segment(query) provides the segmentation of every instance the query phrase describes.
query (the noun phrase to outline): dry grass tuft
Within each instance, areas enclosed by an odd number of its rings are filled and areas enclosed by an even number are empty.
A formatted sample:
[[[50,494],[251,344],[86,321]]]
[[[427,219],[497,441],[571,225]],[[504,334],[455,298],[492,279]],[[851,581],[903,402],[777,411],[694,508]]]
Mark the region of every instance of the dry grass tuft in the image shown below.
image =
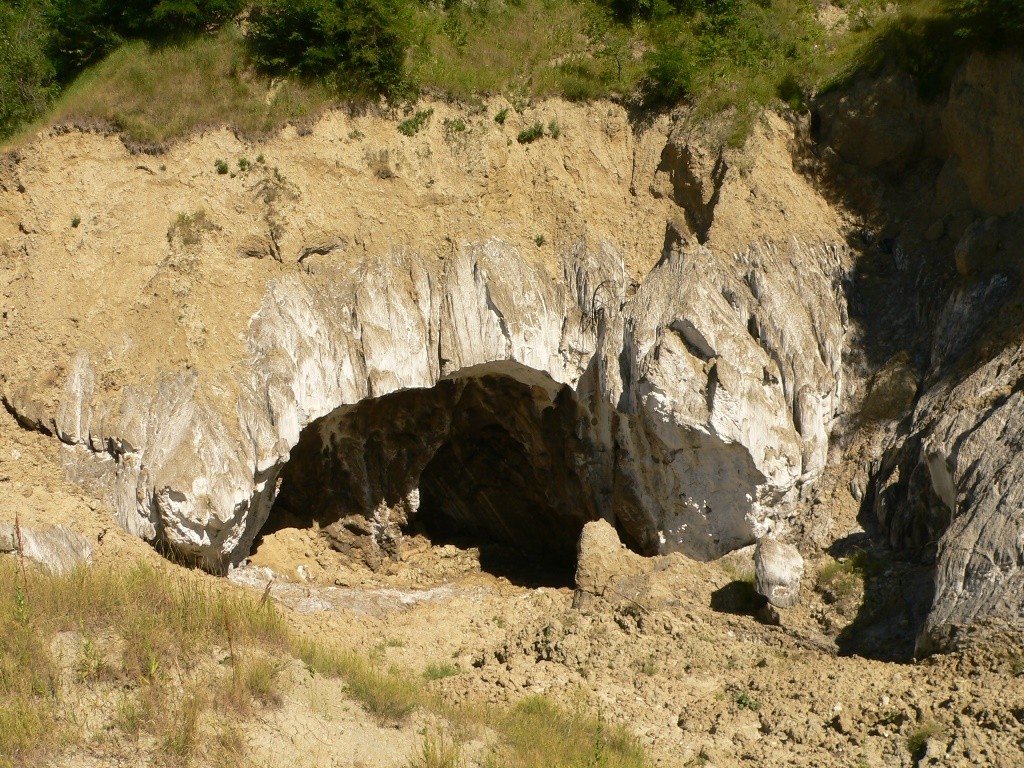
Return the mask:
[[[81,733],[73,712],[78,686],[103,687],[116,704],[100,738],[133,738],[156,763],[235,767],[247,765],[247,747],[242,726],[258,709],[280,705],[283,699],[280,677],[289,656],[303,660],[312,672],[344,680],[348,693],[382,724],[401,724],[416,707],[447,723],[446,736],[427,736],[410,765],[422,768],[451,768],[462,765],[462,744],[486,733],[496,740],[489,764],[520,768],[597,765],[613,768],[639,768],[646,765],[642,753],[625,731],[578,712],[567,712],[541,697],[530,697],[509,710],[478,704],[454,704],[426,692],[422,674],[383,668],[378,660],[295,635],[269,599],[261,600],[211,577],[141,565],[118,570],[95,568],[61,576],[19,569],[18,563],[0,559],[0,768],[37,765],[95,737]],[[70,658],[60,662],[51,651],[59,632],[77,640]],[[429,677],[444,677],[452,670],[443,664]]]

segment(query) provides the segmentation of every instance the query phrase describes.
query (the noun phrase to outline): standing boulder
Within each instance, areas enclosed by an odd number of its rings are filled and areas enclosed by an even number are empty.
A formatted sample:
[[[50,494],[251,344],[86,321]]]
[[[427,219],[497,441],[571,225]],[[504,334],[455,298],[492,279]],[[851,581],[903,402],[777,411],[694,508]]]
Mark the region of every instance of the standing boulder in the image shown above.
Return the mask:
[[[799,592],[804,566],[803,558],[795,547],[766,536],[759,541],[754,551],[755,573],[755,590],[768,599],[770,604],[779,608],[788,608],[796,605],[799,599]]]

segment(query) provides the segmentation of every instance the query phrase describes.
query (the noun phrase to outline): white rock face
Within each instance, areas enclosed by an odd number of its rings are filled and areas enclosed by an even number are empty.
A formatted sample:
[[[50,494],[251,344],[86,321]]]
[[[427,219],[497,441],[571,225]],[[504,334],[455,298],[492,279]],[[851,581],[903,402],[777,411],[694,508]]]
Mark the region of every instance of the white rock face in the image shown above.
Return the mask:
[[[1019,447],[1024,439],[1024,349],[1011,346],[954,386],[943,383],[931,389],[920,401],[914,415],[914,430],[904,449],[902,464],[881,478],[875,512],[888,523],[895,544],[910,547],[937,546],[933,605],[916,644],[919,655],[956,647],[960,630],[989,619],[1006,620],[1019,615],[1020,596],[1024,591],[1024,521],[1020,515],[1024,494],[1020,481],[1024,468],[1024,456]]]
[[[779,542],[769,535],[759,540],[754,552],[755,574],[755,591],[767,598],[772,605],[782,608],[791,608],[799,602],[799,593],[804,567],[803,558],[795,547]]]
[[[80,534],[64,526],[37,528],[20,526],[20,530],[13,525],[6,523],[0,523],[0,551],[16,556],[22,556],[38,564],[55,574],[62,575],[91,563],[92,549],[88,541]]]
[[[142,174],[114,138],[82,137],[41,142],[0,170],[0,194],[14,215],[0,217],[0,287],[18,300],[0,333],[0,352],[19,359],[0,373],[0,397],[23,424],[55,434],[68,447],[68,470],[110,497],[123,527],[216,571],[244,559],[279,493],[282,471],[306,428],[361,402],[457,380],[503,375],[535,390],[536,420],[564,418],[564,453],[552,459],[584,497],[571,516],[614,521],[625,543],[643,554],[681,552],[704,560],[753,542],[772,522],[783,528],[801,487],[819,474],[842,388],[840,358],[846,325],[841,238],[825,201],[794,171],[787,144],[792,128],[773,116],[757,127],[743,172],[670,134],[667,117],[637,136],[617,107],[558,105],[562,140],[520,148],[489,120],[475,121],[471,146],[449,148],[438,127],[412,142],[379,117],[358,123],[368,143],[356,146],[349,117],[330,115],[306,138],[284,133],[261,148],[283,171],[275,176],[262,167],[227,181],[210,169],[205,157],[255,154],[226,133],[205,135],[168,152],[166,178]],[[360,481],[346,512],[374,518],[381,509],[415,508],[426,454],[404,464],[400,498],[381,498],[380,483]],[[96,214],[86,233],[56,227],[71,187]],[[52,172],[79,156],[86,141],[111,170],[79,179]],[[213,224],[199,244],[185,244],[175,228],[200,200]],[[50,373],[26,362],[51,356],[57,360]],[[365,451],[338,434],[334,450]],[[372,171],[382,157],[391,165],[387,180]],[[430,450],[440,450],[447,433],[434,430]],[[130,196],[124,193],[124,175],[140,177]],[[535,245],[542,224],[551,245]]]
[[[159,537],[179,552],[215,569],[245,557],[274,500],[278,475],[305,426],[338,408],[405,389],[430,387],[443,378],[503,374],[532,385],[572,387],[588,416],[586,481],[601,517],[618,520],[642,553],[680,551],[705,560],[751,542],[769,517],[782,518],[799,483],[813,477],[823,467],[829,424],[839,397],[839,355],[844,327],[841,301],[833,287],[839,265],[837,251],[792,243],[786,250],[767,245],[724,259],[702,247],[669,253],[626,302],[622,262],[607,243],[593,249],[584,241],[564,257],[565,282],[553,282],[499,240],[464,248],[438,269],[429,269],[408,253],[342,273],[296,274],[271,283],[247,334],[251,358],[243,364],[232,420],[209,401],[224,396],[225,385],[187,372],[162,377],[153,391],[128,390],[118,409],[92,405],[95,377],[88,357],[79,354],[55,423],[61,439],[105,454],[121,522],[127,529],[148,538]]]

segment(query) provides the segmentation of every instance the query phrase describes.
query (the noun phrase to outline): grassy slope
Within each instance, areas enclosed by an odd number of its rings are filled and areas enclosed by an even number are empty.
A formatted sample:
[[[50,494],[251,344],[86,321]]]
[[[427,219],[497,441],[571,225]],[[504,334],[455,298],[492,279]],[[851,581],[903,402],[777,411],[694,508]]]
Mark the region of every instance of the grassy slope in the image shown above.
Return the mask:
[[[852,72],[891,56],[926,79],[942,75],[932,59],[951,61],[952,24],[941,0],[848,0],[823,12],[809,0],[741,1],[736,13],[720,18],[675,15],[623,25],[589,0],[522,0],[516,3],[483,0],[471,5],[455,3],[448,11],[438,6],[417,6],[408,31],[407,79],[411,90],[473,104],[481,95],[501,93],[519,108],[534,99],[558,94],[572,99],[637,98],[673,103],[685,98],[702,118],[725,115],[726,130],[735,142],[744,138],[754,116],[766,105],[787,103],[800,109],[807,95],[844,81]],[[305,121],[340,100],[323,86],[291,80],[273,81],[251,70],[239,32],[232,26],[218,35],[161,47],[131,42],[82,75],[61,97],[44,121],[112,125],[134,142],[157,145],[210,125],[228,124],[246,136],[264,134],[288,122]]]
[[[380,722],[398,722],[419,707],[452,725],[446,739],[427,733],[421,753],[411,757],[411,765],[436,768],[459,765],[462,740],[488,738],[492,764],[518,768],[600,765],[610,768],[643,768],[648,761],[623,729],[610,727],[586,715],[564,711],[542,697],[531,697],[509,709],[469,704],[453,705],[429,693],[421,678],[410,672],[383,669],[373,660],[328,643],[299,636],[288,626],[288,613],[231,585],[192,575],[173,566],[81,569],[63,578],[24,568],[12,557],[0,559],[0,766],[28,766],[78,751],[115,756],[120,742],[160,763],[174,765],[245,766],[247,749],[240,723],[279,703],[285,690],[279,676],[289,659],[299,659],[313,672],[343,680],[348,694]],[[77,702],[98,700],[108,700],[107,726],[91,734],[76,715]]]

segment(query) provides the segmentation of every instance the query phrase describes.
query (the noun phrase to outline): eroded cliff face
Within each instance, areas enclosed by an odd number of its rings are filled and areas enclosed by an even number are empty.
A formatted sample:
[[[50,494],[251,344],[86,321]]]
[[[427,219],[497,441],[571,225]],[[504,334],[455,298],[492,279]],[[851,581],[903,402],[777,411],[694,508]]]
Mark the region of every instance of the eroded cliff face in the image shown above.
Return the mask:
[[[862,243],[863,263],[851,292],[851,315],[858,316],[851,352],[882,368],[875,389],[893,408],[876,422],[874,457],[863,468],[866,509],[881,523],[895,549],[934,567],[934,595],[918,640],[918,654],[954,648],[975,626],[1021,624],[1024,548],[1020,477],[1021,379],[1021,246],[1024,241],[1024,171],[1019,161],[1024,135],[1024,60],[1014,53],[973,56],[954,79],[948,97],[927,104],[918,99],[908,78],[892,74],[859,83],[853,90],[822,105],[820,145],[831,163],[830,179],[842,186],[881,231],[873,243]],[[897,394],[908,375],[918,386]]]
[[[313,494],[285,494],[308,515],[335,522],[357,516],[379,522],[375,544],[386,547],[390,521],[411,525],[425,496],[449,510],[450,520],[527,547],[524,516],[486,509],[518,484],[536,512],[535,530],[550,516],[554,541],[574,539],[590,518],[613,520],[632,547],[646,554],[678,550],[705,560],[742,545],[793,514],[800,489],[821,471],[842,385],[844,251],[834,215],[791,166],[789,125],[767,118],[744,153],[708,161],[683,124],[664,119],[636,135],[619,107],[546,103],[537,112],[558,117],[563,136],[524,147],[510,140],[516,129],[479,117],[457,138],[445,131],[441,104],[427,133],[407,139],[384,118],[329,115],[307,137],[288,132],[263,146],[246,146],[224,132],[200,136],[156,159],[130,156],[115,138],[75,133],[42,137],[9,157],[4,167],[3,274],[3,402],[24,425],[51,432],[66,445],[69,472],[107,495],[122,526],[215,570],[243,559],[271,511],[292,455],[308,463],[290,476],[334,476],[330,509],[310,510]],[[504,484],[447,497],[472,456],[489,455],[516,468]],[[247,172],[216,174],[214,160],[261,157]],[[391,414],[354,428],[372,401]],[[404,411],[388,397],[423,397]]]
[[[1023,552],[1016,478],[1020,415],[1020,168],[1006,159],[1024,116],[1019,57],[975,57],[957,77],[947,98],[924,104],[905,77],[886,74],[825,98],[808,130],[769,114],[741,150],[716,150],[678,115],[639,129],[618,106],[546,103],[500,127],[483,114],[470,117],[465,133],[445,130],[445,119],[467,116],[439,103],[425,132],[405,138],[387,116],[328,114],[305,136],[290,130],[257,147],[221,131],[198,136],[155,157],[129,155],[116,138],[72,131],[45,134],[7,156],[0,170],[0,358],[0,398],[21,424],[61,440],[68,474],[107,502],[121,526],[215,572],[245,559],[260,531],[288,519],[319,525],[336,547],[372,560],[396,555],[398,538],[418,528],[490,539],[538,558],[570,558],[585,523],[605,518],[635,552],[712,559],[774,531],[801,533],[805,550],[843,535],[821,501],[862,506],[861,523],[876,519],[895,549],[934,569],[934,595],[918,651],[951,648],[965,627],[1020,620]],[[521,126],[556,117],[562,137],[521,146],[513,138]],[[218,174],[214,161],[227,159],[235,173]]]

